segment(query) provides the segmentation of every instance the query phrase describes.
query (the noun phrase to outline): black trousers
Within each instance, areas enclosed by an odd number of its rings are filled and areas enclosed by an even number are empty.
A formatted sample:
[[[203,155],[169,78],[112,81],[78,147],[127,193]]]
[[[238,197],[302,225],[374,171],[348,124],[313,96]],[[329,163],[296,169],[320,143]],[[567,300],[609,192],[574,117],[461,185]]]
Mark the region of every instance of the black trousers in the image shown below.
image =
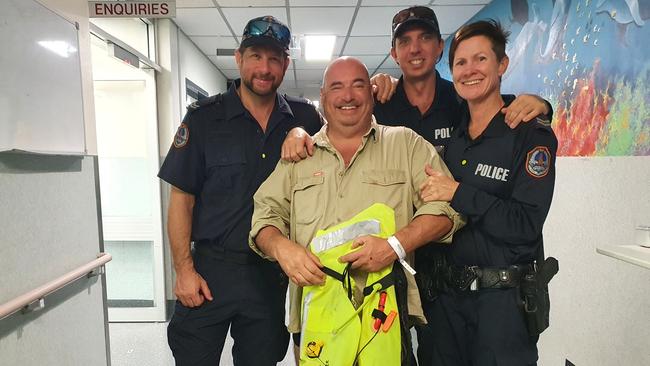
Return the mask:
[[[521,312],[517,306],[519,296],[517,288],[508,289],[482,289],[476,292],[460,292],[442,293],[434,302],[422,302],[428,325],[416,327],[418,338],[418,366],[511,366],[536,365],[538,354],[536,345],[538,337],[529,337]]]
[[[199,308],[187,308],[177,301],[175,311],[168,327],[168,341],[176,362],[176,366],[213,366],[218,365],[229,327],[234,341],[232,352],[234,366],[254,366],[275,365],[284,358],[288,346],[289,336],[284,322],[285,316],[285,301],[287,281],[276,264],[262,260],[253,264],[239,264],[207,257],[195,255],[194,261],[196,270],[207,282],[214,299],[203,303]]]

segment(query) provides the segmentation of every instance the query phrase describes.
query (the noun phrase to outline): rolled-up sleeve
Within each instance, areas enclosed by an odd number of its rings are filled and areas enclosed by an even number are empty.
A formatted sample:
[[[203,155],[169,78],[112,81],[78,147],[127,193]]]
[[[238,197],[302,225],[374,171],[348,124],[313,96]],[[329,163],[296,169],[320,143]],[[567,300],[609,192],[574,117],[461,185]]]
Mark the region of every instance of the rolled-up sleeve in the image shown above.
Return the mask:
[[[446,216],[452,221],[453,227],[448,233],[438,240],[439,243],[451,243],[454,233],[465,225],[465,218],[452,208],[449,202],[441,201],[423,202],[419,194],[419,187],[427,178],[425,171],[425,165],[428,164],[436,171],[438,171],[453,179],[453,177],[442,159],[431,144],[413,132],[410,137],[411,141],[410,145],[411,155],[411,171],[413,186],[413,195],[412,200],[416,210],[414,214],[414,218],[421,215],[427,215]]]
[[[249,235],[249,245],[252,250],[264,258],[274,260],[262,252],[255,243],[255,239],[259,232],[265,227],[270,226],[274,226],[285,236],[289,236],[289,229],[291,201],[291,171],[293,163],[281,161],[277,164],[275,169],[267,179],[259,188],[254,196],[254,211],[251,224],[251,231]]]

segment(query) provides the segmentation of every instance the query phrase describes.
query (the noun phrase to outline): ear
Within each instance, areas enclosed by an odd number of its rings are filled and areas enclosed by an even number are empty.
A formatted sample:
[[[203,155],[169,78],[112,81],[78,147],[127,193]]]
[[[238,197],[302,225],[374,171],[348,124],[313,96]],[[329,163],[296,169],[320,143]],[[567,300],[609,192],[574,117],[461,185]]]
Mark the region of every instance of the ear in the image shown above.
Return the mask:
[[[291,62],[291,60],[289,56],[286,56],[285,61],[284,71],[285,73],[287,69]]]
[[[324,100],[325,98],[324,89],[322,86],[320,89],[320,99],[319,97],[320,103],[319,101],[320,107],[324,109]]]
[[[498,69],[499,76],[503,76],[505,73],[507,69],[509,64],[509,60],[508,56],[504,56],[502,60],[500,62]]]
[[[440,62],[441,58],[442,60],[442,55],[444,51],[445,46],[445,42],[444,39],[440,39],[439,42],[439,50],[437,56],[437,62]]]
[[[235,52],[235,57],[236,63],[237,65],[239,70],[241,71],[241,63],[243,55],[241,53],[239,49],[236,49]]]
[[[395,63],[399,65],[399,61],[398,63],[395,47],[396,46],[392,46],[390,52],[391,57],[392,57],[395,62]]]

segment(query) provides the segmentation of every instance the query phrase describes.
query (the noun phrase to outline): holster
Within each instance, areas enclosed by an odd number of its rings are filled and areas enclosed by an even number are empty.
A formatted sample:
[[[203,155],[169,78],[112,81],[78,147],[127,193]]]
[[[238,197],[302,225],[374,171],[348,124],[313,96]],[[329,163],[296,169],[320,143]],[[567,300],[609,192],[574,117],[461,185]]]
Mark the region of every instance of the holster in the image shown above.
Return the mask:
[[[548,284],[552,278],[559,270],[558,262],[554,257],[549,257],[541,263],[537,264],[536,268],[524,274],[521,280],[520,286],[521,300],[521,307],[527,327],[529,335],[533,337],[537,336],[547,329],[549,325],[550,301],[548,289]]]
[[[422,301],[432,302],[437,299],[440,293],[447,292],[448,288],[446,277],[448,265],[446,257],[447,247],[443,247],[438,244],[429,244],[417,250],[415,257],[415,268],[417,272],[415,277]]]

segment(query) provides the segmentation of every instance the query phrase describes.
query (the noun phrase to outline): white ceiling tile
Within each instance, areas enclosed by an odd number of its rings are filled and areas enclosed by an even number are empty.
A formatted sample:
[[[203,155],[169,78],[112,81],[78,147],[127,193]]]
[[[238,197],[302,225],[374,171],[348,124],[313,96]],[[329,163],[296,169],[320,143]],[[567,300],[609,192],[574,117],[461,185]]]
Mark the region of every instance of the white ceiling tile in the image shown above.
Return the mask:
[[[337,37],[335,43],[332,57],[334,58],[338,57],[341,51],[343,44],[345,40],[345,37]],[[301,56],[298,61],[304,61],[305,51],[305,45],[304,38],[301,38]],[[295,61],[297,60],[293,60],[291,61]]]
[[[386,57],[386,55],[380,55],[376,56],[354,56],[360,59],[366,66],[371,73],[374,69],[375,69],[383,62]],[[385,61],[382,65],[386,65]]]
[[[295,7],[303,7],[307,6],[321,7],[325,5],[330,6],[345,6],[356,7],[357,0],[330,0],[326,1],[320,0],[291,0],[290,3],[292,8]]]
[[[350,35],[357,36],[386,35],[391,36],[391,24],[394,14],[404,8],[400,7],[364,7],[360,8]]]
[[[493,0],[436,0],[435,3],[436,7],[438,5],[474,5],[481,4],[485,5],[490,3]]]
[[[214,3],[210,0],[176,0],[176,5],[177,9],[180,8],[203,7],[214,7]]]
[[[389,52],[391,45],[391,36],[378,36],[376,37],[349,37],[348,42],[343,52],[344,55],[384,55]]]
[[[301,34],[332,35],[343,36],[347,35],[347,31],[355,9],[350,7],[338,8],[324,8],[310,7],[308,8],[291,8],[291,16],[292,22],[291,26],[293,34]]]
[[[470,5],[466,6],[432,6],[436,14],[440,24],[440,29],[441,33],[450,34],[455,32],[459,27],[465,23],[479,11],[485,7],[482,5]]]
[[[205,55],[216,55],[216,48],[229,49],[233,49],[238,47],[238,44],[232,36],[192,36],[191,39],[200,49]]]
[[[177,10],[177,14],[173,21],[189,36],[198,35],[229,35],[231,34],[218,11],[216,8],[182,8]]]
[[[297,73],[298,80],[303,80],[307,81],[308,80],[321,82],[324,70],[325,69],[304,69],[302,70],[296,70],[296,75]]]
[[[222,7],[263,7],[278,6],[285,7],[285,0],[249,0],[245,1],[237,0],[218,0],[218,4]]]
[[[287,22],[286,10],[284,7],[280,8],[270,8],[267,7],[263,8],[222,8],[223,12],[227,20],[238,37],[240,38],[248,21],[254,18],[268,15],[272,15],[282,22],[286,24]]]
[[[212,62],[218,68],[223,71],[224,70],[228,69],[233,70],[238,70],[237,64],[236,64],[234,56],[208,56],[208,57]]]
[[[330,61],[308,61],[310,62],[303,60],[292,60],[293,63],[296,69],[317,69],[324,70],[327,65],[328,65]]]
[[[430,1],[426,0],[363,0],[362,6],[400,6],[400,8],[404,8],[415,5],[428,5]],[[438,0],[435,2],[440,1]],[[450,1],[456,1],[452,0]]]
[[[390,49],[390,23],[395,13],[400,10],[412,5],[427,5],[434,9],[441,23],[443,38],[452,33],[487,4],[491,0],[362,0],[344,54],[357,56],[368,66],[370,73],[377,69],[381,72],[386,72],[396,77],[401,76],[401,70],[391,57],[385,58]],[[217,48],[236,49],[238,40],[233,38],[227,23],[231,26],[236,35],[240,37],[246,22],[255,17],[271,14],[287,24],[286,0],[177,0],[177,16],[174,21],[228,78],[238,78],[239,74],[233,56],[215,56]],[[337,57],[341,52],[358,0],[290,0],[291,7],[292,31],[296,35],[313,34],[337,34],[337,39],[333,57]],[[300,95],[317,100],[323,71],[328,62],[308,63],[303,58],[293,61],[288,70],[280,90],[287,90],[290,95]],[[222,18],[218,10],[214,7],[216,2],[220,6],[226,20]],[[301,42],[304,55],[304,42]]]

